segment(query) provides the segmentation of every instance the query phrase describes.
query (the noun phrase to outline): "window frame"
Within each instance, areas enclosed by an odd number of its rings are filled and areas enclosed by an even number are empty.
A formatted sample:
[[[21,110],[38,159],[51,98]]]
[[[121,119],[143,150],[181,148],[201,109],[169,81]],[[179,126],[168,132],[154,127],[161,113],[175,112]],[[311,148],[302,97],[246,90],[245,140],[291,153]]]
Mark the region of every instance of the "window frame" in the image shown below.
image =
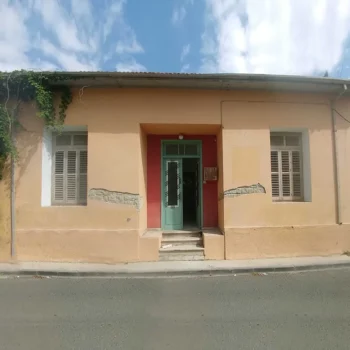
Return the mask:
[[[272,202],[305,202],[304,193],[304,185],[303,148],[303,136],[302,132],[278,132],[270,131],[270,166],[271,188]],[[291,152],[295,151],[299,152],[299,172],[292,171],[290,166],[288,173],[290,177],[290,189],[292,192],[292,186],[294,186],[293,174],[300,174],[300,196],[293,196],[295,195],[285,196],[283,194],[283,183],[282,178],[285,173],[282,169],[282,152],[284,151]],[[272,175],[278,174],[279,184],[279,196],[273,196],[272,189]],[[272,152],[277,152],[278,162],[278,172],[272,172]],[[286,137],[294,137],[298,137],[299,141],[299,146],[294,146],[286,145]],[[271,136],[278,136],[283,137],[283,145],[271,145]],[[290,165],[293,161],[291,154],[289,152],[288,160]]]
[[[62,132],[52,132],[52,155],[51,184],[52,182],[51,191],[51,206],[86,206],[88,194],[87,193],[88,188],[86,188],[86,192],[86,196],[83,200],[79,198],[80,172],[80,157],[76,157],[77,180],[76,186],[77,190],[76,199],[75,201],[70,201],[65,198],[63,201],[59,200],[55,200],[55,190],[56,180],[55,176],[56,164],[55,165],[56,153],[58,151],[64,151],[64,157],[63,159],[64,163],[64,172],[63,177],[65,181],[64,190],[64,197],[66,198],[67,191],[66,185],[67,177],[67,169],[68,151],[73,151],[77,152],[86,151],[87,158],[86,181],[86,187],[88,182],[87,180],[88,172],[88,131],[64,131]],[[61,136],[63,135],[71,135],[71,140],[70,145],[56,145],[56,140],[57,136]],[[78,136],[81,135],[87,136],[87,141],[86,145],[74,145],[74,136]]]

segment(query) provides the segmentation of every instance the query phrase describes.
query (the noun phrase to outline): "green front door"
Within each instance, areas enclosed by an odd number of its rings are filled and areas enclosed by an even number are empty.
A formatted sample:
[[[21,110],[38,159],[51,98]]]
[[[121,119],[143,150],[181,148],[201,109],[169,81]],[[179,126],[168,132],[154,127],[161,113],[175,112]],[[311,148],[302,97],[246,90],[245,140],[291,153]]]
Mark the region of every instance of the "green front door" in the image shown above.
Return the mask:
[[[198,228],[202,228],[202,176],[201,172],[202,164],[201,158],[202,154],[201,140],[162,140],[162,146],[161,189],[162,202],[161,213],[163,230],[180,230],[184,229],[184,204],[184,200],[189,201],[185,203],[186,212],[185,214],[189,214],[188,208],[195,210],[194,217],[194,223]],[[187,191],[191,188],[183,186],[183,170],[188,176],[188,172],[194,172],[195,190],[195,194]],[[191,165],[187,160],[191,158]],[[186,222],[185,228],[190,223]],[[193,226],[193,222],[189,225]]]
[[[179,230],[183,229],[183,212],[182,189],[182,158],[163,158],[163,165],[162,184],[163,188],[162,193],[163,197],[162,199],[163,225],[164,230]]]

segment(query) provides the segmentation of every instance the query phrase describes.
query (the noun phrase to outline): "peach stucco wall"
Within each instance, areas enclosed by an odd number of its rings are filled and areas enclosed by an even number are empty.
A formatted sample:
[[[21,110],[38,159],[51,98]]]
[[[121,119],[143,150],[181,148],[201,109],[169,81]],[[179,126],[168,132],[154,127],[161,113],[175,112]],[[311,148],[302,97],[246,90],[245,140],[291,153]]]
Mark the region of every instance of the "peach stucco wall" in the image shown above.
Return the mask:
[[[11,219],[10,212],[10,181],[9,183],[10,176],[7,164],[3,175],[3,179],[0,183],[0,262],[5,261],[9,261],[11,258],[11,226],[10,217]]]
[[[332,139],[333,137],[330,107],[328,100],[310,101],[286,98],[279,101],[235,101],[224,103],[223,114],[224,184],[225,189],[257,183],[263,184],[267,194],[257,194],[225,199],[224,209],[225,225],[225,250],[227,259],[284,256],[313,255],[323,255],[341,253],[350,249],[350,229],[348,225],[337,226],[333,147]],[[309,140],[311,191],[311,200],[306,202],[292,203],[274,203],[271,199],[270,156],[269,130],[302,130],[307,129]],[[343,160],[340,166],[340,177],[344,179],[342,192],[349,189],[344,173],[348,173],[350,161],[346,157],[348,146],[338,135],[337,140],[338,144],[339,158]],[[347,196],[342,204],[343,223],[348,223],[350,218],[347,208],[349,200]],[[345,135],[349,134],[349,126],[342,123],[339,132]]]
[[[225,229],[233,227],[313,225],[322,225],[335,223],[335,205],[334,176],[332,152],[332,137],[330,111],[327,105],[296,104],[259,102],[253,103],[234,102],[225,105],[223,126],[225,158],[224,183],[226,188],[230,188],[257,183],[261,184],[265,187],[267,194],[248,195],[225,200]],[[270,158],[270,128],[285,129],[308,129],[310,142],[311,184],[312,201],[295,203],[272,203],[271,196]]]
[[[43,124],[35,115],[34,109],[28,105],[23,109],[21,121],[24,127],[18,136],[20,160],[16,170],[16,233],[17,259],[24,260],[87,261],[110,262],[146,260],[158,260],[159,239],[143,236],[147,215],[145,154],[147,139],[145,135],[160,126],[175,124],[176,133],[186,133],[187,127],[223,126],[217,134],[219,179],[219,225],[224,234],[209,250],[210,239],[206,239],[208,256],[231,259],[282,256],[321,255],[341,253],[350,247],[350,195],[350,163],[348,157],[350,150],[349,124],[337,118],[338,127],[337,138],[340,162],[341,208],[343,225],[337,226],[334,169],[330,107],[327,97],[310,94],[292,94],[234,91],[195,91],[156,89],[99,89],[85,88],[82,97],[75,91],[74,99],[68,110],[66,125],[87,126],[89,136],[88,147],[88,188],[98,188],[138,194],[142,197],[139,210],[133,206],[110,204],[89,199],[86,207],[41,207],[41,180]],[[310,148],[311,201],[300,203],[273,203],[271,197],[269,129],[291,129],[308,129]],[[265,187],[266,193],[253,194],[222,198],[222,192],[235,187],[259,183]],[[0,235],[0,258],[9,252],[9,234]],[[8,204],[0,201],[1,228],[8,225]],[[349,101],[341,100],[336,107],[350,119]],[[1,182],[0,191],[5,187]]]

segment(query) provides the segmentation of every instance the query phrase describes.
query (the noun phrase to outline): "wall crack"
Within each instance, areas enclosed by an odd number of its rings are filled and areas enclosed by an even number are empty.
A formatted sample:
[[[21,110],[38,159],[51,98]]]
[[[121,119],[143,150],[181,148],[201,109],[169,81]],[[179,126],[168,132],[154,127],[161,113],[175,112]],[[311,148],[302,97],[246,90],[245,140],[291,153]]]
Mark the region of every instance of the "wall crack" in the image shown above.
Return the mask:
[[[265,187],[259,183],[255,184],[254,184],[246,186],[241,186],[234,188],[229,189],[225,191],[220,195],[219,200],[220,200],[226,197],[236,197],[241,195],[259,193],[266,193]]]
[[[97,200],[102,201],[107,203],[116,204],[127,205],[135,207],[138,211],[142,206],[142,202],[143,204],[142,198],[139,194],[131,193],[127,192],[113,191],[101,188],[93,188],[89,190],[88,198],[92,200]]]

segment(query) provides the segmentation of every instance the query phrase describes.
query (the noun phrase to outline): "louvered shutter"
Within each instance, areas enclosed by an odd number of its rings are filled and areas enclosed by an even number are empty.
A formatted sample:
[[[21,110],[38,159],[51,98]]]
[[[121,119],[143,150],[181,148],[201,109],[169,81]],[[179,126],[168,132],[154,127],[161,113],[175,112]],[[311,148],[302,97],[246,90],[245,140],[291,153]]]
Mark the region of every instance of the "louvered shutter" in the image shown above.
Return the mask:
[[[64,160],[65,158],[64,151],[56,151],[54,155],[54,187],[53,191],[54,199],[55,202],[62,202],[65,200],[64,191],[64,185],[65,169]]]
[[[68,133],[55,136],[54,147],[53,176],[53,183],[52,200],[53,204],[69,205],[82,204],[86,204],[87,200],[87,161],[88,157],[87,150],[87,134],[74,134]]]
[[[280,152],[281,163],[282,183],[282,196],[285,197],[290,197],[291,195],[291,188],[290,175],[289,152],[287,151],[284,151]]]
[[[302,187],[301,178],[302,174],[301,173],[301,152],[299,151],[293,151],[292,154],[292,176],[293,192],[293,196],[297,197],[301,197],[302,195],[302,190],[301,185]]]
[[[279,156],[278,151],[271,151],[271,168],[272,188],[272,196],[274,197],[278,197],[280,196],[280,192],[279,173]]]
[[[293,136],[272,135],[271,138],[271,147],[273,148],[271,151],[271,174],[272,196],[274,199],[283,200],[300,200],[302,197],[302,182],[301,157],[302,155],[300,145],[300,136],[293,135]]]
[[[87,155],[87,151],[80,151],[79,162],[79,202],[83,203],[83,204],[87,202],[87,162],[88,160]]]
[[[70,150],[68,151],[67,152],[67,167],[66,188],[66,202],[69,203],[76,203],[77,201],[77,184],[78,180],[77,161],[77,151],[74,151]]]

